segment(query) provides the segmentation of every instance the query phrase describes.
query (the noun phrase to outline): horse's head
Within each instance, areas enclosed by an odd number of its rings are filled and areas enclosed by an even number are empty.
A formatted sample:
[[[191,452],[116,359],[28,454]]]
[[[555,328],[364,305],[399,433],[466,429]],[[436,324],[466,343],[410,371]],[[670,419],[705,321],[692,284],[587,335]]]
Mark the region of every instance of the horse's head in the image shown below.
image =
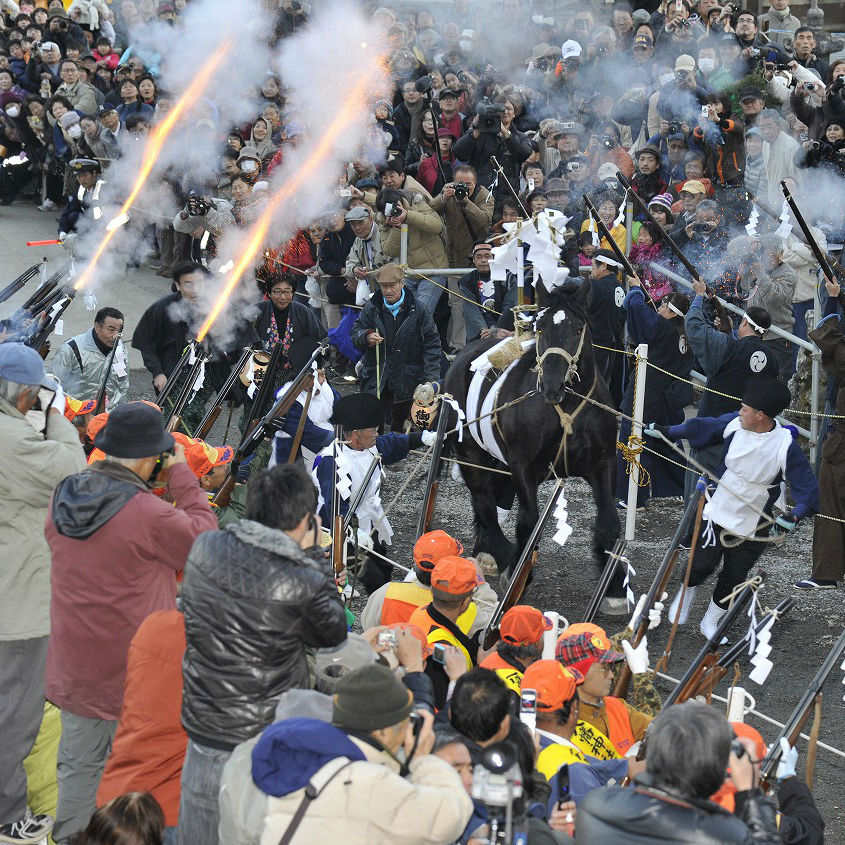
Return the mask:
[[[568,385],[581,381],[586,376],[585,355],[591,362],[592,354],[588,332],[587,309],[590,291],[590,282],[586,279],[581,285],[569,282],[544,296],[538,296],[537,303],[540,309],[536,323],[537,386],[545,401],[552,405],[560,403],[563,399]]]

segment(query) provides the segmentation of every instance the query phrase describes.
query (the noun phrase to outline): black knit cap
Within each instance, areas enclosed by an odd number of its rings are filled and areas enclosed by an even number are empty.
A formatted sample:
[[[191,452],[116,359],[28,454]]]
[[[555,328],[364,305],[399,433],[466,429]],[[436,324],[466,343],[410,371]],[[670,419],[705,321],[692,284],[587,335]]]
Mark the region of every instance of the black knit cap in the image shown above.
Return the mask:
[[[764,375],[758,375],[748,378],[742,396],[742,403],[773,418],[779,414],[790,404],[791,395],[787,386],[776,378]]]
[[[343,677],[338,683],[333,698],[332,724],[347,730],[370,731],[387,728],[400,723],[409,716],[414,708],[413,694],[386,666],[372,664],[356,670]]]
[[[381,427],[384,422],[384,410],[380,400],[374,395],[367,393],[356,393],[342,398],[334,403],[333,412],[330,422],[335,425],[340,424],[345,431]]]

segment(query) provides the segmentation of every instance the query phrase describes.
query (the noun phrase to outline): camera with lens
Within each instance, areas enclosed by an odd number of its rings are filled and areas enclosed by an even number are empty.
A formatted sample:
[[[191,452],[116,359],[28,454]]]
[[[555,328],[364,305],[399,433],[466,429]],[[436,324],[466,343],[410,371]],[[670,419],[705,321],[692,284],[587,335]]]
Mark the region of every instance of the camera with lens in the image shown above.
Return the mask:
[[[681,29],[685,29],[691,26],[691,22],[689,18],[679,18],[676,22],[676,28]]]
[[[504,104],[490,102],[489,98],[486,97],[477,105],[476,110],[478,117],[478,128],[480,132],[488,134],[498,134],[501,130],[501,118],[505,111]]]
[[[837,93],[841,91],[845,85],[845,76],[841,76],[836,78],[832,84],[831,89],[831,93]]]
[[[821,149],[821,143],[818,141],[811,141],[810,144],[809,149],[815,151],[817,151]]]
[[[461,201],[467,199],[469,195],[469,189],[466,183],[460,182],[455,182],[453,186],[454,188],[454,196],[456,200]]]
[[[208,200],[199,192],[195,190],[191,190],[189,194],[188,203],[188,210],[192,216],[205,216],[211,207]]]
[[[538,71],[545,72],[549,71],[549,61],[544,58],[540,58],[535,61],[535,66]]]
[[[609,134],[603,134],[600,140],[602,145],[609,150],[614,149],[617,145],[616,139],[613,135]]]
[[[66,31],[69,29],[69,25],[67,21],[61,19],[57,21],[57,25],[58,29],[62,31]]]
[[[681,122],[674,119],[669,122],[669,134],[677,134],[682,132]]]
[[[522,773],[519,767],[516,749],[512,743],[500,742],[483,749],[474,770],[470,796],[485,807],[489,821],[486,835],[481,837],[476,833],[473,838],[482,838],[491,845],[507,845],[519,841],[525,842],[528,838],[517,838],[523,831],[527,831],[523,793]]]
[[[595,47],[595,51],[597,56],[601,56],[606,54],[610,51],[606,44],[600,42],[594,45]]]
[[[814,92],[819,87],[817,83],[809,82],[804,83],[804,91]]]
[[[758,58],[761,54],[762,51],[758,48],[751,47],[749,50],[749,56],[753,58]]]

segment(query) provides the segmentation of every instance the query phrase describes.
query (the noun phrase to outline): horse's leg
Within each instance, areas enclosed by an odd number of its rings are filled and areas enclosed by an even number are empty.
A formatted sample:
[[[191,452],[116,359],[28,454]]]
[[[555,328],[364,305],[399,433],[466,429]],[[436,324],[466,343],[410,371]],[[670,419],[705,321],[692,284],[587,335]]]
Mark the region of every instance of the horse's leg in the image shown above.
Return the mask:
[[[613,493],[615,474],[615,464],[612,456],[602,459],[591,476],[587,479],[592,488],[596,509],[596,518],[593,535],[593,551],[596,563],[601,573],[607,561],[606,552],[612,548],[621,531],[619,516]],[[612,615],[620,615],[627,612],[623,586],[624,574],[620,567],[615,574],[601,607],[602,612]]]
[[[538,519],[537,488],[536,482],[529,478],[521,468],[512,468],[512,483],[519,502],[519,508],[516,527],[516,557],[522,552]]]
[[[502,561],[509,561],[513,554],[511,545],[503,533],[497,519],[496,501],[501,489],[501,484],[490,483],[492,474],[483,469],[462,465],[461,474],[470,492],[475,522],[476,535],[473,553],[486,552],[494,558],[500,573],[504,567]],[[461,460],[471,463],[480,463],[484,456],[463,453],[459,456]]]

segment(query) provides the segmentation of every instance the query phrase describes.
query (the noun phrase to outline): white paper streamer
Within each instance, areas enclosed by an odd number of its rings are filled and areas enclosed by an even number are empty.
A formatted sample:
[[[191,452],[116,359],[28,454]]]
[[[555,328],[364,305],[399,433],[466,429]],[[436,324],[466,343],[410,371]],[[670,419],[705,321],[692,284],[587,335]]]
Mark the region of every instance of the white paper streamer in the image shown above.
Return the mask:
[[[192,401],[203,385],[205,380],[205,361],[203,360],[200,365],[198,372],[191,389],[190,401]]]
[[[83,295],[83,299],[85,306],[88,311],[92,311],[96,310],[97,306],[97,299],[95,295],[92,290],[86,289]]]
[[[573,530],[568,523],[568,503],[562,490],[556,503],[553,515],[556,520],[556,529],[552,539],[558,545],[563,546],[571,535]]]
[[[627,610],[630,611],[636,606],[636,599],[632,585],[632,578],[636,576],[636,572],[627,556],[622,558],[626,565],[626,573],[623,582],[623,586],[626,591]]]
[[[454,398],[445,396],[440,398],[442,402],[450,407],[456,412],[457,418],[457,429],[458,441],[462,443],[463,435],[463,424],[466,418],[465,413]]]

